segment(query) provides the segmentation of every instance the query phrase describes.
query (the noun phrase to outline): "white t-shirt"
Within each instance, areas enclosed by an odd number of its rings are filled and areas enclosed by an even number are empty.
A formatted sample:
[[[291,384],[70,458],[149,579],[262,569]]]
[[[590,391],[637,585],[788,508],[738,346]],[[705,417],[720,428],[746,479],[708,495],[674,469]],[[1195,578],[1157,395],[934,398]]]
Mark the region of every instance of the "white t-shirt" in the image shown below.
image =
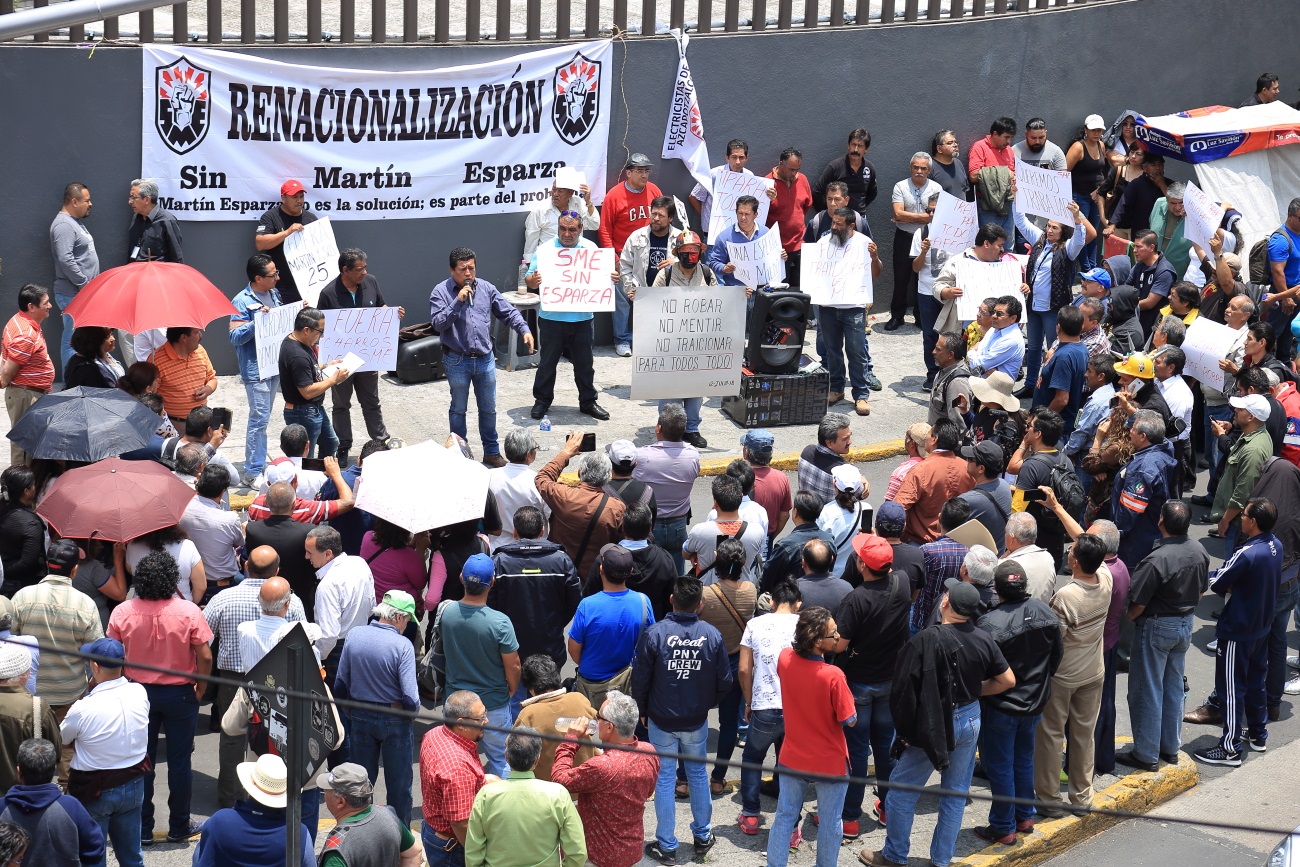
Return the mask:
[[[852,511],[845,511],[836,501],[832,500],[825,505],[816,523],[818,527],[829,535],[836,548],[836,557],[832,575],[841,576],[852,552],[852,538],[856,536],[863,512],[871,507],[868,501],[862,500],[855,503]]]
[[[1191,428],[1194,397],[1188,384],[1181,375],[1174,375],[1163,381],[1157,380],[1157,385],[1169,408],[1172,417],[1183,419],[1186,426],[1183,432],[1173,439],[1177,441],[1188,440],[1191,434]]]
[[[731,534],[720,531],[717,521],[710,520],[692,526],[689,530],[683,548],[684,555],[694,554],[700,573],[707,569],[713,564],[719,539]],[[756,583],[756,572],[761,565],[761,556],[766,544],[766,533],[757,522],[741,519],[746,524],[743,535],[739,536],[746,553],[746,567],[739,580]],[[711,570],[700,579],[706,586],[718,580],[716,570]],[[729,527],[734,532],[739,526]]]
[[[930,198],[942,191],[942,187],[936,182],[928,178],[919,190],[913,184],[910,178],[905,178],[894,185],[891,202],[903,204],[905,213],[924,214],[928,206]],[[925,224],[917,223],[896,223],[895,226],[902,231],[914,234]]]
[[[782,708],[781,688],[777,670],[778,657],[784,648],[791,647],[799,615],[792,613],[771,613],[755,617],[747,624],[740,644],[751,650],[754,657],[754,667],[750,708],[754,710],[774,710]]]
[[[932,248],[928,254],[922,269],[918,274],[918,293],[929,296],[934,298],[934,281],[941,271],[951,254]],[[912,236],[912,241],[909,255],[913,260],[921,253],[921,245],[924,239],[921,232],[915,232]]]
[[[499,536],[489,537],[489,543],[493,553],[500,546],[514,541],[513,516],[518,509],[527,506],[534,506],[541,510],[545,519],[550,521],[551,509],[542,498],[535,485],[536,471],[523,464],[508,463],[505,467],[493,468],[489,473],[489,489],[494,496],[502,525],[502,532]]]
[[[201,557],[197,548],[191,540],[187,539],[166,544],[163,549],[177,561],[180,577],[178,591],[182,597],[189,601],[194,602],[190,580],[190,575],[195,565],[201,563]],[[129,572],[134,573],[137,566],[152,550],[145,542],[133,541],[128,544],[126,555],[126,565]]]

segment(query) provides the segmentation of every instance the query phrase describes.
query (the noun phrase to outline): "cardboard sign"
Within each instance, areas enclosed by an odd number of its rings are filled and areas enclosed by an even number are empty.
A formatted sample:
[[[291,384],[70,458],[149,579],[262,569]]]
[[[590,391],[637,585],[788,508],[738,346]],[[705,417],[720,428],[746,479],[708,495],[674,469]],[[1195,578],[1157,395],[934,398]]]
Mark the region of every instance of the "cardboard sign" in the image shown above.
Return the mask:
[[[1225,380],[1225,373],[1219,366],[1219,361],[1226,358],[1239,333],[1228,327],[1200,316],[1188,327],[1182,349],[1187,357],[1183,375],[1197,380],[1221,391]]]
[[[278,362],[281,345],[284,339],[294,330],[293,325],[298,313],[304,306],[304,302],[300,301],[270,309],[265,309],[255,312],[253,319],[258,360],[259,376],[263,380],[278,376],[279,372]]]
[[[774,187],[774,180],[740,172],[722,171],[714,173],[712,199],[710,203],[710,221],[707,227],[707,239],[711,242],[736,221],[735,210],[737,200],[743,196],[753,196],[758,202],[756,225],[766,226],[770,200],[767,196],[767,190]]]
[[[619,269],[614,249],[587,247],[564,248],[547,245],[537,249],[537,270],[543,280],[540,287],[541,309],[548,312],[574,312],[589,313],[614,311],[615,297],[611,275]]]
[[[330,219],[322,217],[287,238],[284,243],[285,255],[301,297],[311,306],[315,306],[324,287],[339,275],[338,261],[339,252]]]
[[[1186,211],[1184,235],[1187,239],[1198,246],[1208,255],[1210,254],[1210,241],[1219,227],[1224,215],[1223,208],[1192,182],[1187,182],[1184,197],[1184,204]]]
[[[320,341],[319,357],[324,361],[354,354],[364,363],[366,370],[391,371],[396,369],[397,352],[400,321],[396,307],[332,309],[324,311],[326,330]],[[349,366],[349,372],[356,372],[356,368]]]
[[[572,190],[578,193],[586,182],[582,172],[574,168],[567,166],[559,166],[556,170],[554,185],[558,188]]]
[[[962,290],[963,294],[957,298],[957,314],[960,321],[972,321],[976,319],[979,307],[984,300],[1013,294],[1019,296],[1022,274],[1020,265],[1014,261],[1003,261],[988,263],[964,257],[958,260],[956,266],[956,287]]]
[[[966,202],[941,191],[930,226],[929,237],[932,249],[952,254],[960,253],[973,246],[979,226],[976,203]]]
[[[1022,213],[1039,216],[1069,225],[1073,224],[1073,216],[1069,208],[1072,199],[1071,173],[1067,171],[1057,171],[1039,168],[1017,159],[1015,173],[1016,191],[1015,208]]]
[[[864,306],[873,302],[873,286],[867,237],[856,232],[847,245],[832,245],[830,235],[825,236],[815,244],[804,244],[801,264],[801,290],[810,296],[814,305],[841,305]]]
[[[784,283],[786,274],[784,265],[779,227],[773,226],[761,237],[752,242],[746,243],[725,242],[730,262],[736,267],[731,276],[737,280],[744,286],[754,288],[773,284]]]
[[[631,397],[635,400],[738,395],[740,391],[740,373],[745,343],[746,301],[744,287],[718,285],[714,287],[649,287],[638,290],[634,311],[633,370],[631,380]]]

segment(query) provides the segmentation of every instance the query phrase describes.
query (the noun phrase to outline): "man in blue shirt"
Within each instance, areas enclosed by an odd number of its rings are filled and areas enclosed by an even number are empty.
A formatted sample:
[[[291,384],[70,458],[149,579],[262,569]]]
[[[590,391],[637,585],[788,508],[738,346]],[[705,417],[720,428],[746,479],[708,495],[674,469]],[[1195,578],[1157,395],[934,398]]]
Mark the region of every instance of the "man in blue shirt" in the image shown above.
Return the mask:
[[[706,262],[718,276],[719,282],[723,285],[739,286],[743,283],[734,276],[735,266],[731,261],[727,243],[746,244],[755,242],[772,230],[757,225],[758,200],[752,196],[741,196],[736,201],[735,213],[736,221],[713,240]]]
[[[644,594],[626,589],[626,583],[633,573],[634,561],[631,552],[621,546],[605,545],[597,561],[602,584],[602,592],[581,600],[571,623],[567,639],[567,649],[577,668],[576,688],[598,707],[609,689],[626,689],[631,673],[630,667],[642,634],[655,620],[650,600]]]
[[[1007,295],[995,299],[992,317],[992,328],[968,356],[968,364],[975,373],[985,376],[996,370],[1004,372],[1014,381],[1018,378],[1025,354],[1026,343],[1019,327],[1023,306],[1019,298],[1013,295]]]
[[[553,401],[557,366],[562,356],[567,349],[573,368],[581,412],[599,420],[609,420],[609,413],[597,403],[597,392],[594,384],[593,337],[593,314],[589,312],[547,310],[544,298],[540,306],[538,327],[541,340],[541,354],[532,391],[535,399],[531,412],[532,419],[543,419]],[[581,217],[574,211],[564,210],[558,218],[558,236],[549,243],[552,248],[596,249],[596,245],[582,237]],[[525,282],[529,290],[539,290],[543,277],[538,268],[538,255],[535,251],[526,272]],[[617,284],[620,275],[615,270],[611,279]]]
[[[1271,286],[1265,305],[1267,320],[1272,324],[1277,335],[1278,346],[1275,354],[1282,360],[1290,360],[1292,353],[1292,340],[1290,324],[1296,313],[1296,296],[1300,291],[1300,198],[1295,198],[1289,203],[1285,223],[1270,236],[1268,243],[1269,278]]]
[[[1036,384],[1033,399],[1033,406],[1047,406],[1061,415],[1065,426],[1064,434],[1068,435],[1073,430],[1076,417],[1082,404],[1085,375],[1089,360],[1087,349],[1080,340],[1083,322],[1083,313],[1078,307],[1066,306],[1057,312],[1057,338],[1059,345],[1042,369]]]
[[[267,428],[279,386],[278,374],[263,378],[260,374],[254,320],[255,313],[281,306],[281,301],[275,287],[280,275],[270,256],[264,253],[256,253],[247,260],[246,268],[249,284],[231,300],[238,313],[230,317],[229,339],[235,349],[241,379],[244,384],[249,411],[246,439],[243,484],[256,490],[262,486],[267,450]]]

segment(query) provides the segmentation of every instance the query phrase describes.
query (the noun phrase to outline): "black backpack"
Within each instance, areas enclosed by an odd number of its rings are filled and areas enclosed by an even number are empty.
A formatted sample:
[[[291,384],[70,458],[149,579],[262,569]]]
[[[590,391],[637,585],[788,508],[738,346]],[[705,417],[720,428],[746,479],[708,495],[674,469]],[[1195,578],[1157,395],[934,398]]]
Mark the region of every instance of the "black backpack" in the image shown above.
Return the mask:
[[[1275,231],[1268,236],[1259,240],[1251,247],[1248,256],[1249,283],[1269,285],[1273,282],[1268,254],[1268,245],[1274,235],[1283,234],[1279,231]]]
[[[1059,461],[1053,464],[1048,482],[1057,500],[1064,507],[1066,512],[1077,521],[1081,522],[1087,497],[1080,480],[1072,467],[1067,467]]]

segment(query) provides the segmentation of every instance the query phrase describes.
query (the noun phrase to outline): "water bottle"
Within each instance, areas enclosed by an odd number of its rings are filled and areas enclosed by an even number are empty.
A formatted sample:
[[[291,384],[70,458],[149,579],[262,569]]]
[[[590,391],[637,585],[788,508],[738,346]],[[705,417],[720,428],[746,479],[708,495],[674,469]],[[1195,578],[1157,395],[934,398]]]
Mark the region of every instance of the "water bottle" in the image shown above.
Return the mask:
[[[552,428],[551,422],[548,415],[544,415],[544,416],[540,423],[539,430],[544,433],[548,433],[551,432]]]
[[[583,721],[579,718],[560,717],[555,720],[554,726],[558,732],[568,732],[572,726]],[[598,726],[596,720],[588,720],[586,723],[586,737],[595,737],[598,730]]]

